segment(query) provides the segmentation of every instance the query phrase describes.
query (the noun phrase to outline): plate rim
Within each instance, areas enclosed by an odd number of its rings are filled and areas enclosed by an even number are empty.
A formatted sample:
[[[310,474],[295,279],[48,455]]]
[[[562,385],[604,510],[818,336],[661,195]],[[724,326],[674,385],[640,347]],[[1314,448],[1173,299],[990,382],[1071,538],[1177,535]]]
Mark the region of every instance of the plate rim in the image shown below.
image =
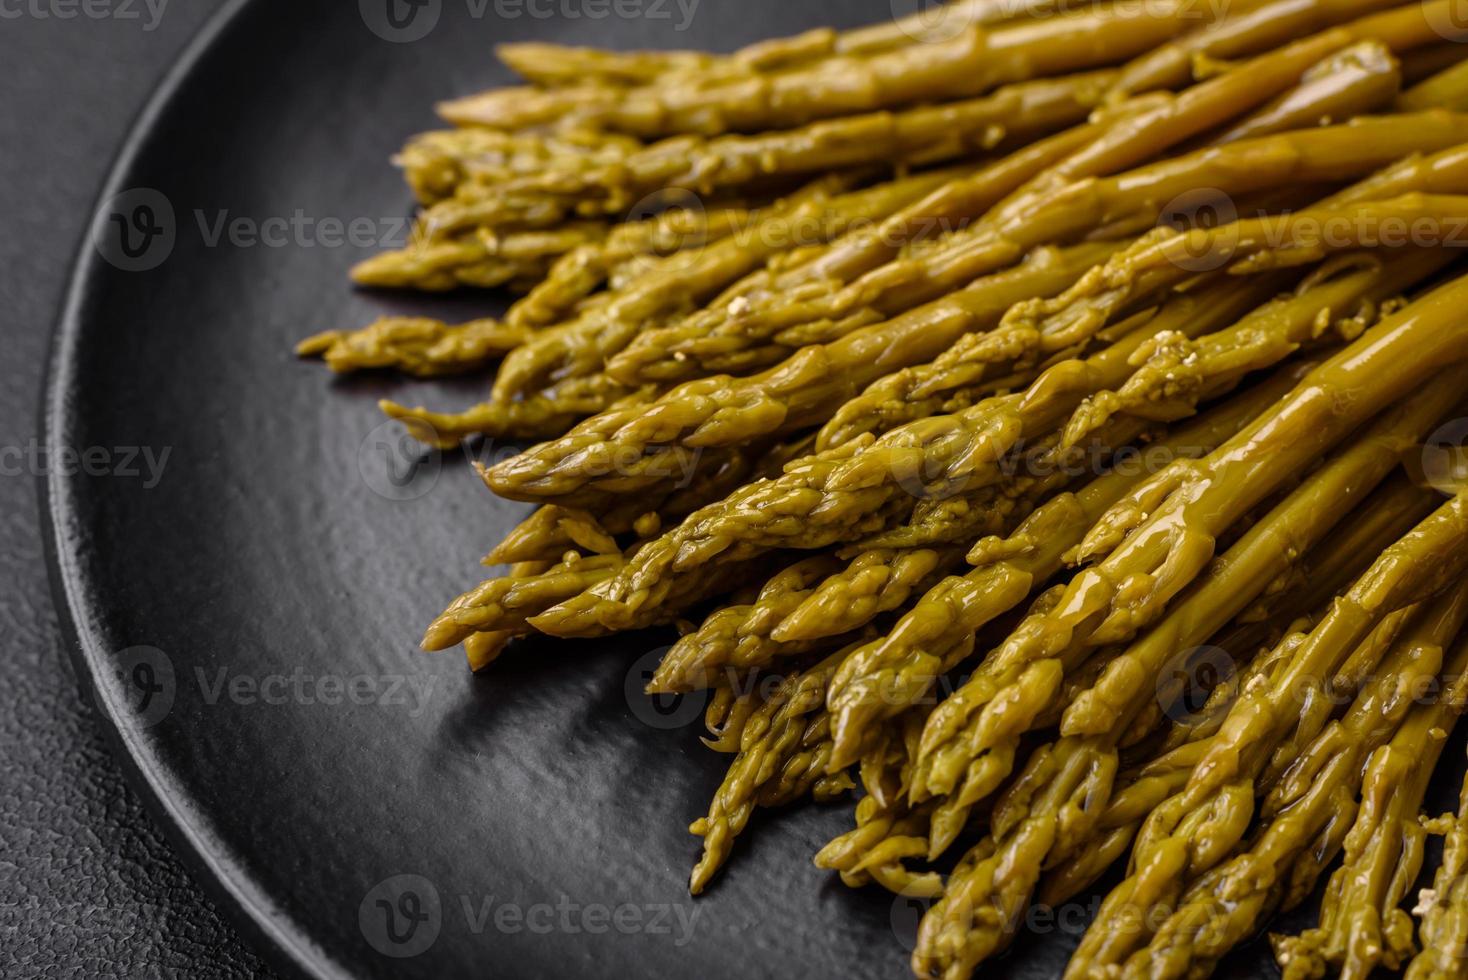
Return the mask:
[[[266,894],[240,867],[223,855],[225,848],[211,845],[212,833],[192,821],[177,801],[192,798],[157,761],[146,739],[134,726],[121,722],[123,708],[111,686],[98,682],[110,652],[97,641],[96,611],[75,557],[68,549],[69,531],[79,526],[74,497],[76,477],[44,472],[37,477],[39,517],[49,587],[61,635],[83,701],[90,705],[113,755],[129,783],[174,850],[229,923],[243,935],[248,945],[282,975],[323,980],[342,980],[353,975],[323,953],[293,921],[271,912]],[[140,158],[159,126],[206,59],[227,41],[254,0],[224,0],[179,52],[134,117],[102,183],[70,265],[67,282],[45,356],[45,371],[38,417],[42,445],[56,444],[70,428],[70,393],[76,384],[76,357],[84,327],[85,301],[107,269],[92,242],[95,216],[108,200],[127,189]]]

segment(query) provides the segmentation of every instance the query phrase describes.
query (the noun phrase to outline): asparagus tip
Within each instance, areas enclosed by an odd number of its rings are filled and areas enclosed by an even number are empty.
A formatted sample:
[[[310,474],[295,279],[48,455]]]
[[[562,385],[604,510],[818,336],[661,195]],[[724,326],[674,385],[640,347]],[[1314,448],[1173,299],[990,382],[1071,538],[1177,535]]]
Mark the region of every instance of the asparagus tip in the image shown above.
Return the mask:
[[[300,357],[310,357],[319,356],[325,353],[339,340],[343,337],[343,332],[338,330],[326,330],[310,336],[298,342],[295,348],[296,355]]]

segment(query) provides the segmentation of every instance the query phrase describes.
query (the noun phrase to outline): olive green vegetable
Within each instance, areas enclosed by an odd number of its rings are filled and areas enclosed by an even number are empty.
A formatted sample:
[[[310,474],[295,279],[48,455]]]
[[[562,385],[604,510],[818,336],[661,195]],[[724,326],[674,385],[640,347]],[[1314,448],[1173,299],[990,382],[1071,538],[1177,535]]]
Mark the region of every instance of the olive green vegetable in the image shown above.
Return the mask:
[[[853,785],[849,779],[832,778],[827,774],[829,749],[823,705],[824,684],[843,651],[838,651],[815,666],[785,679],[776,691],[745,720],[741,733],[739,750],[709,808],[709,814],[692,824],[690,832],[704,839],[704,854],[692,873],[690,891],[698,895],[728,856],[735,837],[744,829],[755,806],[777,806],[797,799],[827,780],[819,795],[829,799]]]
[[[823,187],[795,197],[760,220],[748,234],[727,237],[684,256],[672,256],[606,301],[567,324],[544,330],[504,360],[488,402],[462,413],[435,413],[384,402],[383,412],[408,424],[409,432],[431,444],[448,447],[473,434],[535,437],[560,433],[580,418],[596,414],[635,392],[601,372],[605,361],[651,323],[707,299],[798,240],[796,228],[828,235],[837,233],[842,223],[879,217],[928,192],[945,178],[939,173],[903,179],[827,200]]]
[[[979,628],[1024,600],[1061,569],[1065,552],[1079,541],[1099,515],[1150,473],[1145,466],[1129,465],[1099,476],[1074,493],[1064,493],[1039,506],[1008,538],[984,537],[973,548],[968,559],[976,567],[965,575],[948,578],[930,590],[884,639],[859,649],[842,665],[833,681],[828,703],[836,719],[833,729],[838,758],[849,758],[867,739],[871,726],[917,700],[937,679],[973,652]],[[1281,396],[1296,380],[1289,372],[1221,406],[1157,445],[1162,458],[1205,454],[1229,438]],[[927,757],[945,722],[941,719],[929,723],[932,727],[917,755],[914,780],[925,778]],[[961,689],[939,706],[936,712],[948,718],[965,703]],[[916,799],[929,795],[920,787],[913,788]]]
[[[493,468],[491,480],[496,493],[517,500],[562,495],[593,483],[598,474],[606,472],[605,459],[612,455],[676,454],[679,449],[738,444],[769,434],[787,432],[819,422],[870,379],[944,349],[964,333],[993,325],[1006,309],[1022,297],[1058,292],[1094,263],[1115,251],[1111,245],[1087,245],[1061,251],[1039,250],[1014,269],[981,279],[966,289],[903,316],[858,330],[833,343],[807,348],[777,367],[748,379],[718,377],[682,385],[647,406],[635,406],[624,412],[602,414],[575,428],[562,439],[532,449]]]
[[[352,271],[353,281],[362,286],[385,288],[409,288],[427,291],[444,291],[465,287],[488,289],[542,280],[558,259],[585,243],[598,241],[606,235],[606,226],[600,222],[562,223],[553,228],[532,228],[498,233],[485,228],[448,238],[428,240],[415,231],[414,239],[402,250],[383,252],[356,265]]]
[[[431,205],[421,220],[431,239],[449,238],[467,229],[518,222],[521,209],[542,207],[547,200],[561,203],[567,213],[616,215],[651,194],[677,188],[706,196],[735,191],[758,181],[874,165],[924,165],[959,159],[1043,136],[1085,120],[1115,76],[1108,72],[1093,72],[1060,79],[1024,82],[1002,88],[986,97],[904,110],[845,116],[791,130],[755,135],[729,135],[707,140],[694,136],[676,137],[590,167],[584,157],[569,157],[563,168],[553,158],[535,172],[502,181],[462,184],[455,195]]]
[[[458,325],[421,317],[383,317],[366,327],[352,331],[326,331],[301,341],[295,351],[300,356],[320,356],[334,372],[343,373],[372,369],[391,369],[421,377],[434,377],[468,372],[484,366],[526,342],[531,332],[491,319],[481,319]]]
[[[920,102],[974,97],[1004,84],[1119,63],[1182,31],[1188,20],[1177,15],[1188,6],[1181,0],[1161,0],[1144,8],[1120,6],[1062,15],[1008,27],[968,26],[949,38],[863,55],[837,55],[781,72],[713,81],[705,86],[686,86],[675,77],[665,83],[627,88],[597,86],[529,91],[512,89],[441,103],[439,113],[452,123],[517,130],[555,120],[567,120],[645,137],[689,133],[704,135],[792,128],[815,120]]]

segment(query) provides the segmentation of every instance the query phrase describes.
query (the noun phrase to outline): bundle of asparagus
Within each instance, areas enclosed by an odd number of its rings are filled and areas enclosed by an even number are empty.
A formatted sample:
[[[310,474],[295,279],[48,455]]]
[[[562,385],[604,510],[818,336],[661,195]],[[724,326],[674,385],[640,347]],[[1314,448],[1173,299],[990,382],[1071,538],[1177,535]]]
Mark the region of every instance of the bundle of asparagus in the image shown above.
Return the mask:
[[[1465,819],[1423,815],[1428,783],[1468,696],[1468,472],[1420,464],[1424,439],[1468,412],[1468,276],[1454,247],[1468,244],[1468,41],[1448,0],[1243,0],[1208,10],[1181,1],[1054,12],[1044,3],[952,0],[941,17],[780,39],[727,55],[510,45],[500,55],[528,84],[443,104],[451,129],[413,139],[399,161],[423,209],[412,245],[359,266],[360,283],[431,290],[512,285],[526,292],[503,317],[456,324],[399,316],[302,342],[336,371],[388,368],[423,377],[497,368],[487,401],[457,413],[382,404],[428,447],[482,436],[547,440],[479,473],[494,494],[538,506],[485,560],[509,569],[456,598],[427,628],[426,650],[463,645],[478,671],[531,633],[580,638],[675,623],[681,634],[651,678],[650,693],[710,692],[707,744],[733,758],[708,812],[690,827],[704,844],[690,884],[699,893],[727,861],[754,808],[857,797],[853,826],[814,856],[846,882],[932,899],[912,959],[916,974],[961,980],[1008,945],[1033,904],[1066,902],[1123,864],[1069,968],[1069,977],[1196,977],[1328,877],[1319,926],[1273,942],[1286,977],[1363,976],[1382,965],[1422,978],[1468,977]],[[1411,915],[1405,907],[1433,834],[1446,837],[1445,859]]]

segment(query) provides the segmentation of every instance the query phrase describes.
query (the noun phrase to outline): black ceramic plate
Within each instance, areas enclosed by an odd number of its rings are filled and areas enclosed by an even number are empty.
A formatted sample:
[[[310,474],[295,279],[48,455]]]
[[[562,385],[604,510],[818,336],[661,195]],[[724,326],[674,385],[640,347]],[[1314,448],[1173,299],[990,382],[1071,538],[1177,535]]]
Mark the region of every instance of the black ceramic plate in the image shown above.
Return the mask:
[[[698,703],[652,706],[638,693],[659,635],[528,646],[476,679],[456,653],[430,658],[415,649],[421,628],[449,597],[476,581],[476,561],[527,509],[490,499],[460,458],[419,457],[379,422],[378,397],[443,406],[470,404],[482,382],[410,383],[377,378],[333,383],[319,365],[296,362],[292,342],[317,329],[360,324],[386,309],[462,317],[487,309],[483,295],[422,300],[352,292],[344,277],[351,263],[400,236],[411,202],[387,160],[407,134],[433,126],[433,100],[509,81],[490,56],[493,42],[527,38],[605,45],[730,48],[768,35],[892,16],[890,0],[816,4],[774,0],[265,0],[233,5],[172,75],[123,154],[86,246],[55,350],[46,439],[53,465],[48,487],[55,576],[80,666],[138,782],[204,877],[287,970],[310,976],[690,976],[903,977],[917,910],[876,892],[854,893],[811,865],[811,854],[850,821],[846,806],[762,815],[709,895],[694,903],[684,887],[698,844],[685,830],[720,781],[721,761],[698,744]],[[1046,919],[991,971],[1009,976],[1056,977],[1086,918],[1084,902],[1056,924]],[[1253,977],[1272,969],[1259,943],[1231,960],[1228,972]]]

